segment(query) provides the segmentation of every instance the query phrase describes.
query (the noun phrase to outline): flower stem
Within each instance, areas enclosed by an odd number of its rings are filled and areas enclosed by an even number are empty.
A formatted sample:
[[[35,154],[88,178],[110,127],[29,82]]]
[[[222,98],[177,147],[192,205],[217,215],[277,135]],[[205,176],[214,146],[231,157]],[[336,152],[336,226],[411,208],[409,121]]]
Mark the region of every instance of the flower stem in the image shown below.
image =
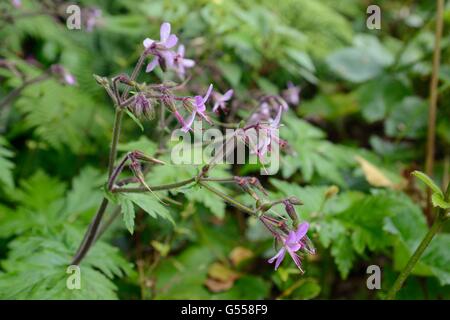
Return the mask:
[[[71,265],[79,265],[79,264],[86,254],[94,241],[96,237],[96,234],[102,218],[106,209],[108,205],[108,200],[104,197],[100,206],[83,239],[77,251],[72,260]]]
[[[72,261],[71,265],[78,265],[82,260],[94,242],[97,232],[106,209],[108,205],[108,200],[105,198],[103,198],[102,202],[87,231]],[[116,110],[113,131],[113,137],[110,150],[108,170],[108,177],[110,180],[114,169],[114,162],[116,157],[117,151],[117,146],[120,134],[121,125],[121,121],[123,116],[123,110],[117,107]]]
[[[398,292],[402,287],[405,281],[410,274],[412,270],[429,244],[441,227],[444,221],[445,220],[438,217],[429,230],[416,250],[408,262],[404,270],[400,274],[392,287],[389,292],[386,298],[388,300],[393,300]]]
[[[177,188],[186,185],[190,183],[195,182],[195,178],[189,178],[191,179],[184,180],[177,182],[169,184],[160,185],[154,186],[149,186],[149,187],[152,191],[156,191],[167,190]],[[148,188],[144,187],[133,187],[125,188],[117,187],[112,189],[112,192],[115,193],[121,192],[124,193],[138,193],[149,192]]]
[[[407,278],[434,237],[448,218],[448,214],[445,209],[440,208],[437,210],[437,214],[433,224],[421,242],[418,247],[409,260],[404,270],[400,274],[392,287],[388,293],[385,299],[393,300]],[[448,201],[450,198],[450,183],[449,183],[446,190],[445,195],[445,201]]]
[[[218,190],[206,183],[200,180],[197,182],[202,186],[204,187],[211,192],[217,195],[226,201],[230,204],[238,209],[243,211],[251,215],[257,215],[257,212],[238,201]]]
[[[114,169],[114,164],[117,154],[117,146],[119,139],[121,128],[121,124],[123,116],[123,110],[119,108],[116,108],[114,123],[113,130],[113,136],[110,149],[108,168],[108,179],[109,177],[110,179]]]
[[[72,261],[72,265],[78,265],[82,260],[96,239],[99,226],[108,205],[108,199],[103,198],[102,202],[87,231]],[[120,135],[122,120],[123,118],[124,108],[117,105],[115,111],[115,117],[113,127],[113,137],[111,143],[108,167],[108,181],[110,181],[114,168],[114,164],[117,154],[117,147]],[[147,54],[143,51],[134,69],[130,78],[132,82],[136,79],[144,63]],[[121,97],[124,102],[128,96],[129,87],[127,86]],[[121,101],[117,102],[121,104]]]

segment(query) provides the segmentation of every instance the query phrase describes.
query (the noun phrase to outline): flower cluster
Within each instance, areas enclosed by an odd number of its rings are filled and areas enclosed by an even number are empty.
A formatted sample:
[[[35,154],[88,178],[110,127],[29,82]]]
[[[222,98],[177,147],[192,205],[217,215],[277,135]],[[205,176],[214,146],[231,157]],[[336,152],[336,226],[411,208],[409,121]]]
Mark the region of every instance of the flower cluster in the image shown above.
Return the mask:
[[[159,65],[163,70],[168,68],[175,70],[179,77],[183,79],[185,75],[185,69],[193,67],[195,64],[194,60],[184,58],[185,50],[183,45],[179,46],[176,52],[170,49],[175,47],[178,41],[178,37],[174,34],[171,34],[171,24],[166,22],[160,26],[160,40],[158,41],[148,38],[143,41],[143,44],[147,53],[154,56],[153,60],[146,66],[146,72],[150,72],[154,70],[155,67]]]
[[[259,218],[261,222],[269,231],[277,242],[281,247],[278,251],[275,256],[268,260],[269,264],[275,262],[275,269],[276,271],[286,255],[286,251],[290,255],[297,267],[303,272],[301,261],[301,253],[315,254],[315,249],[307,235],[309,227],[309,223],[305,222],[299,224],[297,212],[293,206],[303,204],[300,200],[295,197],[290,197],[276,201],[268,201],[265,199],[268,195],[267,191],[263,188],[258,179],[253,177],[234,177],[235,182],[247,193],[255,199],[259,207],[258,209],[262,212]],[[288,225],[288,220],[278,215],[271,214],[272,208],[278,204],[283,204],[286,212],[292,223]]]
[[[267,103],[263,102],[260,106],[259,112],[253,114],[247,126],[243,128],[239,131],[238,136],[249,148],[251,153],[256,155],[262,163],[264,163],[266,154],[271,151],[274,146],[281,148],[284,148],[287,144],[287,142],[279,137],[279,129],[281,125],[280,123],[283,111],[285,110],[282,104],[279,105],[275,118],[271,118],[271,114]]]
[[[191,96],[178,96],[173,92],[184,86],[168,81],[158,84],[136,83],[136,76],[149,55],[153,57],[146,66],[145,71],[150,73],[158,65],[164,70],[171,69],[183,80],[186,75],[186,69],[195,66],[194,60],[185,58],[185,48],[182,44],[175,48],[178,43],[178,37],[171,33],[171,25],[165,21],[160,28],[160,40],[153,40],[147,37],[143,42],[144,50],[132,76],[120,75],[112,79],[112,84],[108,79],[96,76],[97,82],[104,87],[119,109],[126,108],[138,117],[154,118],[156,106],[162,108],[160,124],[175,119],[180,125],[183,132],[193,131],[193,125],[196,119],[212,124],[216,121],[208,112],[207,104],[213,101],[212,113],[227,112],[227,104],[235,92],[231,89],[224,93],[214,92],[212,83],[203,93]],[[287,252],[292,258],[302,272],[300,252],[315,253],[307,234],[309,227],[307,222],[299,223],[294,206],[303,203],[294,197],[290,197],[276,201],[269,201],[267,192],[257,178],[236,176],[229,179],[255,200],[255,210],[247,208],[247,212],[253,212],[281,246],[277,253],[269,262],[275,262],[275,270],[279,267]],[[273,151],[273,148],[285,147],[287,143],[279,137],[279,130],[283,113],[288,111],[288,104],[280,95],[262,96],[257,112],[253,113],[244,125],[238,124],[232,138],[240,140],[247,145],[251,153],[256,155],[263,164],[267,154]],[[110,175],[109,189],[115,191],[122,183],[115,180],[127,163],[133,173],[135,182],[139,182],[147,191],[152,191],[145,181],[141,161],[160,163],[156,160],[137,151],[127,154]],[[208,172],[214,164],[214,159],[204,166],[198,176],[187,182],[200,181],[208,176]],[[282,203],[291,223],[285,218],[272,214],[272,207]],[[298,87],[289,86],[289,95],[283,94],[294,105],[298,100]],[[72,81],[64,69],[55,67],[53,72],[70,82]],[[128,87],[125,92],[119,92],[119,83]],[[171,112],[172,118],[166,120],[165,111]],[[129,88],[133,88],[132,95],[128,97]],[[231,198],[226,196],[224,199],[232,203]]]
[[[226,111],[226,102],[231,99],[234,90],[229,90],[223,95],[213,91],[213,85],[209,86],[204,95],[179,97],[174,95],[170,86],[162,84],[158,86],[147,86],[144,90],[145,92],[137,93],[134,97],[134,101],[130,101],[130,108],[136,116],[147,115],[151,111],[153,115],[152,99],[158,100],[170,110],[176,119],[181,125],[182,131],[187,132],[192,130],[194,121],[198,118],[211,124],[211,118],[208,116],[206,104],[212,96],[214,102],[213,112],[217,112],[219,108]],[[168,22],[164,22],[160,28],[160,39],[158,40],[147,38],[143,41],[144,49],[144,57],[149,56],[154,56],[144,69],[147,73],[153,71],[158,65],[164,70],[174,70],[180,79],[184,79],[186,75],[186,69],[191,68],[195,65],[195,61],[185,57],[185,49],[184,45],[180,44],[175,52],[174,48],[178,43],[178,37],[171,33],[171,26]],[[176,101],[181,102],[184,112],[179,109],[176,105]],[[122,80],[118,80],[129,85],[134,85],[131,83],[127,83]],[[183,117],[182,113],[188,113],[187,117]]]

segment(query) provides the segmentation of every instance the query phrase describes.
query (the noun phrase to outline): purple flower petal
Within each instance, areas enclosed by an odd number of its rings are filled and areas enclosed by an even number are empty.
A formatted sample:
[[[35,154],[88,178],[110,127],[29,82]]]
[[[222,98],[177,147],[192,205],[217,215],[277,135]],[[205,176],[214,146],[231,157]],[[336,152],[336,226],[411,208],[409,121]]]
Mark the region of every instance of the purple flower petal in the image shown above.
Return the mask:
[[[193,111],[189,117],[185,122],[185,124],[183,128],[182,127],[182,131],[187,132],[190,130],[191,130],[192,125],[195,119],[196,113],[198,112],[194,111]]]
[[[166,22],[165,22],[161,25],[160,30],[160,41],[161,43],[165,43],[168,39],[170,35],[171,27],[170,23]]]
[[[72,74],[66,73],[64,75],[64,80],[67,85],[74,85],[76,84],[76,80],[75,78]]]
[[[20,8],[22,5],[21,0],[12,0],[11,2],[14,7],[16,8]]]
[[[295,233],[297,242],[301,240],[306,234],[309,228],[309,223],[305,222],[299,225],[296,232]]]
[[[174,53],[170,51],[163,51],[160,53],[165,62],[166,67],[171,68],[175,67],[174,66]]]
[[[146,38],[143,42],[143,44],[145,48],[149,48],[154,42],[155,41],[149,38]]]
[[[177,36],[173,34],[171,34],[165,42],[164,41],[165,47],[169,49],[173,47],[177,44],[178,40]]]
[[[157,57],[156,57],[147,65],[146,70],[147,73],[150,72],[159,64],[158,61]]]
[[[221,100],[224,101],[228,101],[232,96],[234,92],[233,89],[231,89],[227,91],[223,96]]]
[[[298,241],[296,238],[296,233],[294,231],[290,231],[288,236],[286,240],[285,239],[285,243],[294,243]]]
[[[194,97],[195,103],[197,110],[202,112],[206,110],[206,107],[204,103],[204,98],[201,98],[203,97],[197,95],[197,96]]]
[[[274,263],[272,262],[276,260],[275,265],[275,269],[276,271],[283,260],[285,256],[286,250],[285,248],[281,248],[275,256],[268,260],[269,263]]]
[[[187,67],[189,68],[194,66],[195,65],[195,61],[190,59],[183,59],[183,63],[182,61],[183,66]]]
[[[177,53],[180,57],[184,57],[185,52],[185,48],[184,45],[181,44],[178,48]]]
[[[203,98],[203,103],[206,103],[212,91],[213,87],[213,86],[211,83],[206,94]]]
[[[279,125],[281,118],[283,109],[281,105],[278,110],[278,112],[276,116],[276,117],[271,124],[272,127],[277,128]]]

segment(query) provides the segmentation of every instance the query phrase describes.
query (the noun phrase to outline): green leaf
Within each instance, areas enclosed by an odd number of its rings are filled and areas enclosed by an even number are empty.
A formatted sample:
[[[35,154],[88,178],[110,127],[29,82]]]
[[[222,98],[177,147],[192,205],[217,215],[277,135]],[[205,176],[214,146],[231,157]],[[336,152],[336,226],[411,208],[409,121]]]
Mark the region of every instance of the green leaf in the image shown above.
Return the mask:
[[[204,283],[207,277],[208,267],[215,257],[208,247],[190,246],[177,256],[170,257],[162,261],[154,271],[154,275],[158,280],[156,283],[156,299],[206,299],[210,297],[208,290],[204,287]]]
[[[443,196],[443,194],[441,190],[434,182],[429,176],[422,172],[417,170],[411,173],[419,179],[424,183],[435,193],[437,193]]]
[[[141,136],[138,140],[133,141],[129,141],[126,143],[120,143],[118,146],[118,150],[121,151],[128,152],[138,150],[150,155],[154,153],[156,151],[157,147],[156,143],[150,140],[145,136]]]
[[[125,225],[129,232],[132,234],[134,233],[134,223],[135,215],[134,206],[132,201],[127,199],[123,199],[121,202],[121,208]]]
[[[231,85],[231,86],[236,87],[239,85],[242,74],[242,70],[239,66],[235,64],[222,61],[218,61],[217,63],[219,68],[223,74],[225,78]]]
[[[449,209],[450,207],[450,203],[445,201],[442,194],[438,193],[433,193],[432,197],[431,197],[433,205],[433,206],[442,208],[443,209]]]
[[[174,224],[174,221],[171,216],[167,208],[162,205],[158,200],[156,200],[154,196],[149,194],[129,193],[125,193],[120,196],[131,201],[134,203],[146,212],[152,217],[155,218],[160,217],[164,219],[168,220]]]
[[[298,299],[307,300],[312,299],[316,297],[320,294],[321,290],[321,287],[316,279],[312,278],[305,278],[307,279],[302,279],[298,281],[302,283],[292,292],[291,297],[293,299]]]
[[[39,146],[52,147],[61,151],[65,146],[75,153],[94,151],[93,146],[91,142],[93,138],[104,133],[104,117],[101,115],[103,108],[92,108],[93,105],[99,106],[99,102],[95,102],[91,97],[73,86],[65,86],[59,83],[55,80],[48,80],[27,87],[15,103],[16,108],[24,117],[21,130],[32,129],[35,137],[39,138],[41,142]]]
[[[10,250],[7,259],[2,261],[4,273],[0,274],[0,298],[5,299],[117,299],[116,293],[117,288],[111,280],[116,277],[120,277],[131,273],[131,266],[118,254],[118,250],[100,241],[93,247],[80,266],[80,289],[71,290],[65,285],[70,274],[65,273],[72,255],[81,239],[82,234],[68,227],[62,235],[61,231],[57,236],[50,234],[43,236],[23,236],[12,241],[9,245]]]
[[[346,48],[338,51],[329,56],[326,61],[330,68],[338,75],[347,80],[358,83],[359,82],[363,82],[378,76],[383,71],[382,66],[370,58],[365,50],[361,48]]]
[[[394,266],[397,271],[403,270],[412,254],[417,248],[428,230],[428,226],[424,215],[421,209],[405,196],[398,198],[399,202],[397,206],[391,207],[395,214],[386,220],[385,230],[397,236],[397,243],[395,247],[394,262]],[[413,270],[411,274],[425,276],[430,276],[434,275],[442,285],[446,285],[450,284],[450,254],[448,249],[450,245],[450,234],[441,233],[436,235]]]
[[[388,136],[406,138],[421,138],[426,136],[428,104],[424,99],[416,96],[408,96],[395,105],[395,106],[389,115],[385,123],[385,132]],[[394,88],[390,89],[394,91]]]
[[[288,177],[292,175],[299,169],[301,170],[303,177],[306,181],[311,181],[316,174],[326,180],[345,187],[346,183],[341,172],[355,164],[354,155],[357,153],[351,148],[334,144],[326,140],[324,132],[305,121],[298,118],[291,114],[284,114],[282,121],[286,126],[281,128],[281,137],[288,141],[294,152],[281,159],[282,177]]]
[[[331,253],[334,258],[341,276],[344,279],[346,279],[351,269],[353,264],[356,257],[352,248],[352,243],[348,237],[343,236],[338,238],[333,244],[331,249]]]
[[[384,68],[392,63],[392,55],[381,45],[376,37],[368,36],[359,36],[361,37],[356,37],[354,42],[355,46],[341,49],[331,54],[326,60],[327,63],[331,69],[343,78],[350,81],[358,83],[372,79],[381,74]]]
[[[370,122],[378,121],[385,118],[387,114],[393,110],[396,112],[397,106],[405,96],[411,94],[411,91],[408,86],[404,83],[403,79],[399,79],[398,77],[383,75],[362,85],[356,91],[358,103],[359,103],[363,117]]]
[[[268,282],[259,277],[249,275],[245,275],[237,280],[231,289],[225,292],[213,295],[212,298],[215,299],[238,300],[260,300],[265,298],[269,295],[270,285]]]
[[[12,171],[15,165],[14,164],[10,159],[14,156],[13,152],[9,150],[4,147],[7,143],[6,141],[7,140],[2,137],[0,137],[0,182],[3,189],[3,185],[7,187],[12,188],[14,187],[14,182],[13,178]]]
[[[308,71],[315,72],[315,67],[312,60],[308,54],[304,52],[289,48],[286,51],[287,55],[302,67],[308,70]]]

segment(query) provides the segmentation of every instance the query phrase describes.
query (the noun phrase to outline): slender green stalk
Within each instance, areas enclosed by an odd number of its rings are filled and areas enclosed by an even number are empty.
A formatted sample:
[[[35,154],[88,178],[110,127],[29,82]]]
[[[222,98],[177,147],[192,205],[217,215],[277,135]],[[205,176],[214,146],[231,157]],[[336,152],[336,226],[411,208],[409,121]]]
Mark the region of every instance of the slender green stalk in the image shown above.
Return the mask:
[[[448,218],[448,213],[445,209],[439,208],[437,212],[436,218],[433,224],[421,242],[418,247],[409,260],[404,270],[400,274],[396,280],[394,284],[388,293],[386,299],[390,300],[394,299],[397,293],[401,288],[409,275],[432,240],[437,233]],[[447,202],[450,198],[450,184],[449,184],[446,191],[445,196]]]
[[[156,191],[167,190],[176,188],[184,186],[193,182],[195,182],[195,178],[191,178],[186,180],[185,180],[174,183],[161,185],[153,186],[149,186],[149,187],[152,191]],[[145,187],[128,187],[130,188],[122,187],[112,188],[112,193],[140,193],[149,192],[149,189]]]
[[[402,287],[405,281],[411,272],[414,267],[415,266],[433,238],[440,229],[444,222],[445,219],[437,218],[414,253],[411,257],[407,264],[405,268],[400,274],[392,287],[389,292],[387,296],[387,300],[393,300],[398,292]]]
[[[122,119],[123,119],[123,110],[119,108],[116,108],[114,123],[113,130],[113,135],[110,150],[108,168],[108,178],[110,178],[113,172],[114,168],[114,164],[117,154],[117,147],[120,135]]]
[[[204,177],[206,178],[201,178],[202,181],[209,182],[227,183],[235,183],[235,181],[234,177],[224,178],[214,178]]]
[[[200,180],[198,183],[202,186],[204,187],[211,192],[217,195],[226,201],[233,206],[251,215],[257,215],[257,212],[229,196],[206,183]]]

